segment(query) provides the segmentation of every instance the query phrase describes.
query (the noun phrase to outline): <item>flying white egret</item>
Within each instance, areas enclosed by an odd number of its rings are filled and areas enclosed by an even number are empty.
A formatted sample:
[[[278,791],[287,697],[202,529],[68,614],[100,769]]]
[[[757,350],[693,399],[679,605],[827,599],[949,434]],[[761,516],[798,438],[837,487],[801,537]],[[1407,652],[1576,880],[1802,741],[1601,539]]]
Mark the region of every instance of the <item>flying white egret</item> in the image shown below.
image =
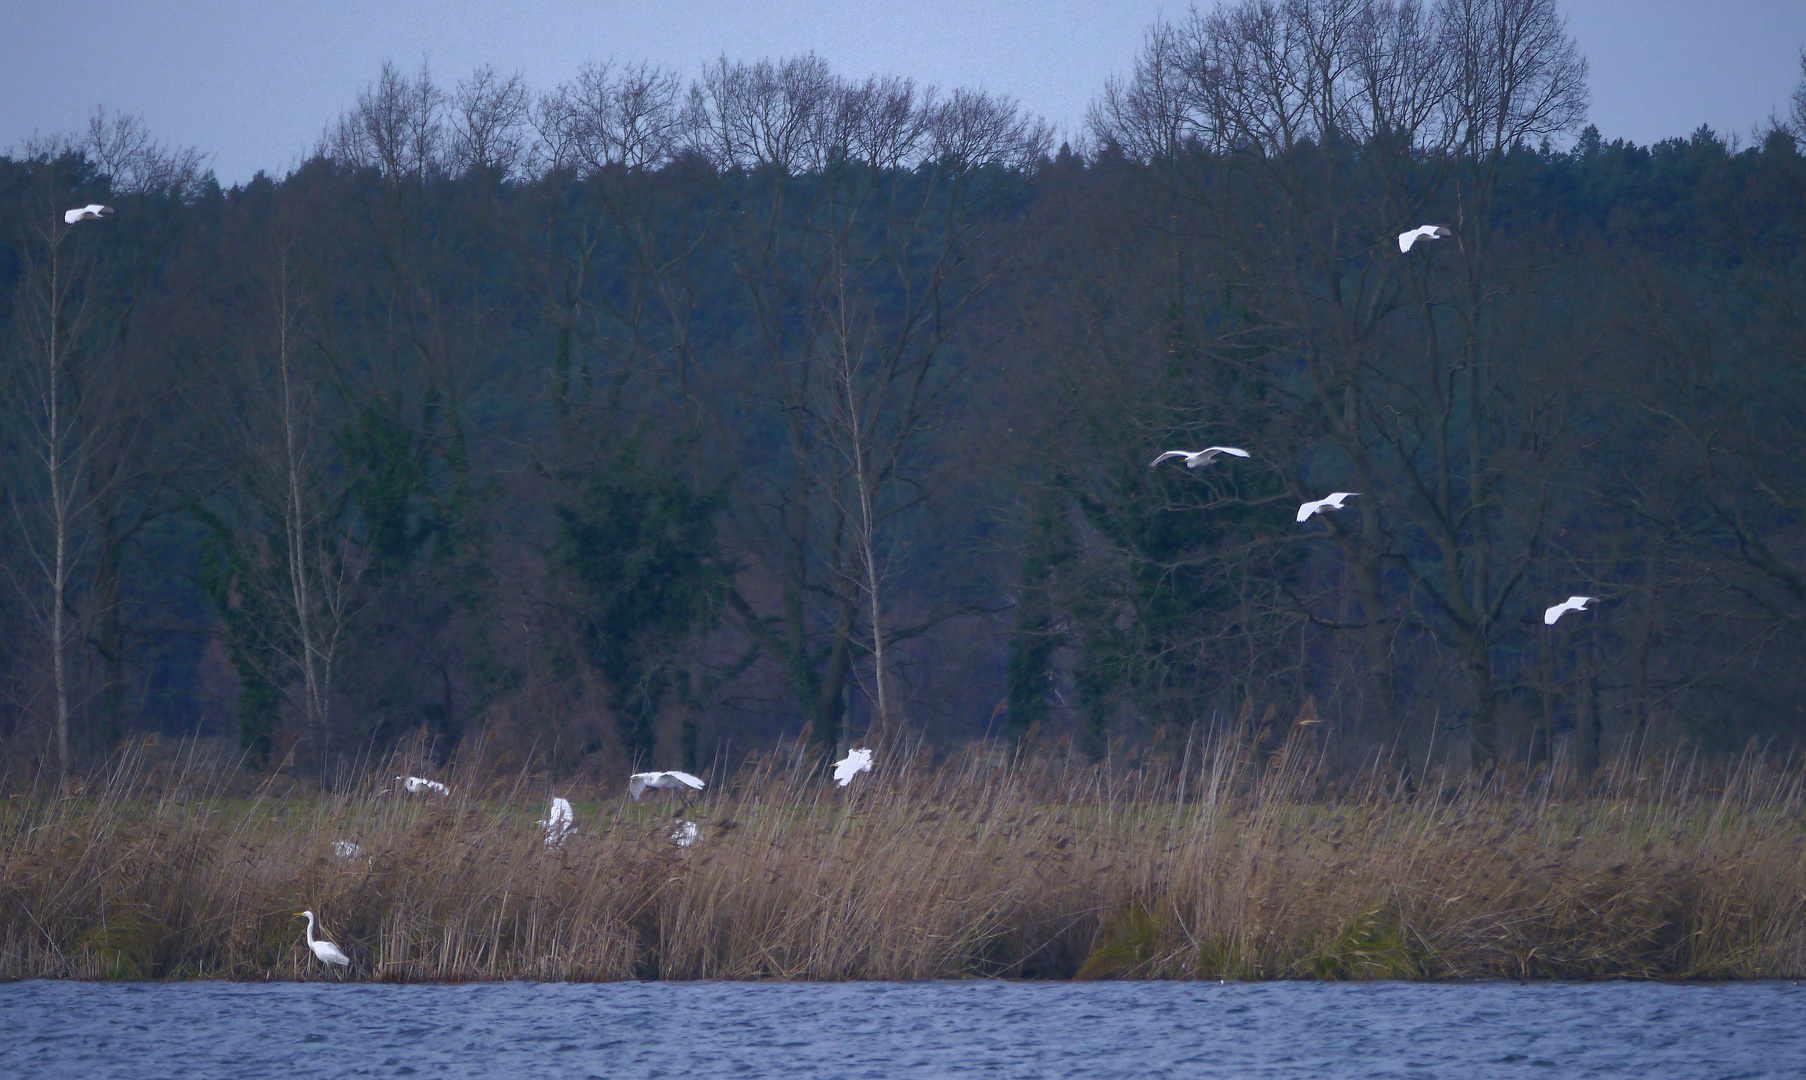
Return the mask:
[[[353,859],[362,853],[361,845],[347,840],[332,841],[332,847],[336,856],[342,859]]]
[[[1303,503],[1298,510],[1297,519],[1299,523],[1304,522],[1314,514],[1325,513],[1331,510],[1341,510],[1345,500],[1358,494],[1354,492],[1335,492],[1322,499]]]
[[[322,939],[316,940],[314,936],[314,914],[310,909],[294,916],[307,918],[306,941],[310,949],[319,960],[329,965],[348,966],[350,961],[339,948],[329,941]]]
[[[687,848],[697,843],[700,837],[698,826],[693,822],[681,819],[670,835],[670,839],[678,846]]]
[[[65,223],[71,225],[80,221],[89,220],[99,220],[105,216],[113,215],[115,211],[110,207],[99,204],[90,204],[83,207],[67,210],[64,215]]]
[[[632,798],[637,802],[647,788],[668,789],[687,788],[699,790],[705,788],[705,782],[692,774],[679,771],[658,771],[633,774],[630,778],[629,789]]]
[[[1401,253],[1408,253],[1412,247],[1419,239],[1436,240],[1447,238],[1453,235],[1451,230],[1445,226],[1426,224],[1398,235],[1398,242]]]
[[[573,810],[569,801],[561,797],[552,797],[546,820],[535,822],[545,830],[545,841],[548,846],[558,846],[569,835],[575,831]]]
[[[1576,595],[1569,598],[1564,602],[1547,608],[1544,615],[1545,625],[1554,625],[1567,611],[1582,611],[1587,610],[1587,604],[1597,601],[1597,597],[1581,596]]]
[[[414,776],[396,776],[396,780],[401,780],[408,793],[417,794],[432,792],[449,795],[449,788],[442,783]]]
[[[1188,468],[1195,469],[1212,464],[1218,456],[1227,455],[1248,459],[1251,455],[1245,449],[1223,446],[1212,446],[1199,451],[1172,450],[1163,453],[1150,463],[1150,468],[1158,466],[1162,462],[1170,458],[1182,458]]]
[[[847,787],[856,774],[871,771],[873,752],[868,748],[850,749],[845,759],[833,763],[835,783],[841,787]]]

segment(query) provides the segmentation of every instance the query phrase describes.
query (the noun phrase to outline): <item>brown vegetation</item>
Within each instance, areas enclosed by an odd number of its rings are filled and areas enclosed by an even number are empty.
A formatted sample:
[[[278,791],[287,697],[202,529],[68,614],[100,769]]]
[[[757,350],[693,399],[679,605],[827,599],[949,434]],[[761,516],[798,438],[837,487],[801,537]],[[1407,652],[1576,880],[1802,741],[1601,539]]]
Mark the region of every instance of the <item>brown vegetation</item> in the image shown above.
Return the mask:
[[[1227,741],[1163,766],[1078,766],[1059,756],[1006,764],[993,752],[930,766],[893,750],[890,768],[835,790],[803,755],[750,763],[683,811],[703,835],[689,850],[670,842],[676,804],[652,796],[637,806],[610,790],[577,800],[579,835],[553,849],[531,821],[545,805],[537,784],[452,775],[453,797],[406,797],[375,782],[358,794],[228,797],[193,774],[129,758],[85,793],[13,796],[0,826],[0,977],[299,979],[329,977],[303,947],[296,912],[310,907],[353,962],[348,977],[391,981],[493,979],[914,979],[980,976],[1138,978],[1799,977],[1806,969],[1806,847],[1802,847],[1801,771],[1751,757],[1718,776],[1675,763],[1619,763],[1587,792],[1562,792],[1563,777],[1461,783],[1375,774],[1340,790],[1324,785],[1307,755],[1282,750],[1256,779],[1242,744]],[[342,860],[331,845],[345,838],[363,852]]]

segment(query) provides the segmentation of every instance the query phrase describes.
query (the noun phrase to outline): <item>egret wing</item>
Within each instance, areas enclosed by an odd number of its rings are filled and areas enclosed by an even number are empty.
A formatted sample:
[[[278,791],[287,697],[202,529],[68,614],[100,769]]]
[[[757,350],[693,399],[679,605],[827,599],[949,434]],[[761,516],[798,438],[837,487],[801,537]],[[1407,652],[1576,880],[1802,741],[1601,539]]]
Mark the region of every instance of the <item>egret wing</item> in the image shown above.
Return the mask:
[[[672,777],[688,787],[700,790],[706,786],[703,780],[689,773],[678,771],[668,771],[665,775]]]
[[[1150,463],[1150,468],[1154,467],[1162,462],[1171,458],[1187,458],[1192,456],[1192,452],[1180,450],[1171,450],[1160,454],[1154,461]]]

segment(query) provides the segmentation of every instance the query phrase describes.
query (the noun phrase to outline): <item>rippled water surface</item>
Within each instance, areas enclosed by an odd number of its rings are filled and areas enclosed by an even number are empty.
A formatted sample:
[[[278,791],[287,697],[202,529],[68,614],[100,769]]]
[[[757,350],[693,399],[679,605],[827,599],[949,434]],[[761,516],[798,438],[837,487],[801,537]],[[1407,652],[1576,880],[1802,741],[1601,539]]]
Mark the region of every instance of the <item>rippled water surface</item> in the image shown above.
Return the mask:
[[[101,1078],[315,1076],[572,1077],[933,1077],[976,1074],[1005,1077],[1481,1077],[1504,1076],[1692,1077],[1806,1077],[1806,987],[1785,983],[1700,985],[1598,984],[1526,985],[1090,983],[741,984],[737,983],[390,985],[350,984],[101,984],[27,982],[0,985],[0,1076]]]

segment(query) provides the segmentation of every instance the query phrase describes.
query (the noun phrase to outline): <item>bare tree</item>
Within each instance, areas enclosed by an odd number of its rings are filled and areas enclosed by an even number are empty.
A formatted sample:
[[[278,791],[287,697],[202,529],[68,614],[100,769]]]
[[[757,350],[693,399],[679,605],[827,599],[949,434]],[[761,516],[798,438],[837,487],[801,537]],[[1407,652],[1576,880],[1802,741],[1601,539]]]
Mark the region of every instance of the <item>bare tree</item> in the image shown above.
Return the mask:
[[[530,95],[519,72],[503,77],[492,66],[483,65],[457,87],[450,98],[451,130],[448,158],[454,170],[478,169],[507,179],[528,165],[532,148],[525,133],[530,109]]]
[[[184,198],[195,191],[208,174],[205,168],[206,157],[196,148],[171,148],[155,141],[141,116],[97,108],[90,118],[85,138],[78,146],[109,181],[109,188],[114,195],[165,192]]]
[[[1293,0],[1223,7],[1151,36],[1136,83],[1107,95],[1094,115],[1102,136],[1153,157],[1157,132],[1181,133],[1191,149],[1158,173],[1203,212],[1199,220],[1224,258],[1219,279],[1284,363],[1296,356],[1302,377],[1275,380],[1276,401],[1297,419],[1291,483],[1295,498],[1330,483],[1362,492],[1357,511],[1328,520],[1331,537],[1346,553],[1362,612],[1312,618],[1361,633],[1385,731],[1398,706],[1391,673],[1399,628],[1429,634],[1459,656],[1470,688],[1469,743],[1474,763],[1487,768],[1496,757],[1497,646],[1520,614],[1512,602],[1546,532],[1547,478],[1562,452],[1560,396],[1528,379],[1526,361],[1543,343],[1507,334],[1502,313],[1535,255],[1506,256],[1495,240],[1495,210],[1505,157],[1521,144],[1569,129],[1585,114],[1584,66],[1549,0],[1448,0],[1431,8],[1356,0]],[[1398,259],[1392,236],[1431,214],[1456,226],[1455,244]]]
[[[773,63],[713,65],[695,91],[696,144],[715,161],[722,234],[735,256],[739,298],[756,333],[752,350],[736,342],[698,357],[696,376],[682,382],[682,412],[698,418],[716,459],[747,462],[730,504],[729,531],[750,571],[728,599],[732,622],[778,668],[816,743],[830,747],[840,738],[844,689],[858,650],[874,652],[873,603],[885,533],[934,496],[935,475],[919,455],[922,436],[988,347],[982,340],[953,345],[1002,266],[993,256],[1010,223],[995,211],[1013,196],[1017,171],[1046,153],[1047,129],[1002,99],[962,91],[942,97],[900,80],[841,81],[816,57]],[[879,626],[885,649],[923,633],[954,610],[944,607],[905,626]],[[775,612],[758,595],[768,588],[777,595]],[[885,708],[896,709],[887,674]]]
[[[359,168],[374,168],[393,181],[422,181],[429,172],[444,167],[447,144],[445,125],[446,93],[433,82],[425,65],[412,80],[391,63],[385,63],[375,84],[359,93],[355,108],[340,117],[324,136],[320,150],[323,155]],[[493,92],[485,99],[486,87],[475,90],[476,98],[468,104],[495,105]],[[485,129],[482,134],[497,140],[505,134],[505,125]]]
[[[91,259],[79,260],[73,268],[64,254],[64,245],[75,229],[94,230],[95,223],[65,224],[60,208],[45,204],[21,251],[25,262],[16,323],[20,327],[24,355],[18,369],[24,444],[44,482],[43,500],[27,504],[13,491],[14,511],[47,594],[40,609],[52,671],[53,733],[60,784],[67,786],[73,764],[71,734],[73,661],[70,656],[74,574],[85,545],[84,520],[94,501],[87,436],[95,419],[91,400],[85,409],[77,369],[90,317]]]
[[[296,270],[292,239],[278,235],[268,243],[266,265],[247,269],[257,289],[253,322],[228,345],[232,368],[215,388],[216,454],[226,470],[221,489],[203,512],[225,553],[221,594],[252,616],[236,620],[247,655],[262,666],[259,677],[286,691],[310,739],[323,777],[330,766],[333,703],[344,644],[361,602],[359,582],[367,560],[348,527],[343,476],[336,485],[331,477],[345,470],[326,434],[330,413],[318,361],[304,359],[311,348],[301,329],[311,316]]]

